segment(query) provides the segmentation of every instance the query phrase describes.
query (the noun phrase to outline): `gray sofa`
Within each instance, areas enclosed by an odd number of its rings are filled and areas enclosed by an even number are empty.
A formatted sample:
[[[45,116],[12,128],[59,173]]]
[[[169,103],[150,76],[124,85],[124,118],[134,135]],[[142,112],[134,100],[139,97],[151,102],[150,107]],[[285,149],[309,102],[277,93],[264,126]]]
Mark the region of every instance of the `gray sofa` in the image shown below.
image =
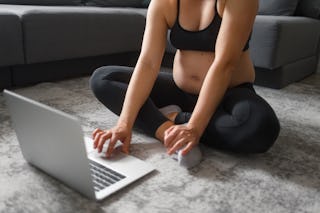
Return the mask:
[[[0,88],[23,86],[45,81],[51,81],[90,74],[97,67],[109,64],[116,64],[133,66],[137,59],[141,45],[147,9],[142,4],[129,5],[135,1],[129,0],[4,0],[0,0]],[[260,4],[259,14],[256,19],[250,43],[251,54],[256,70],[256,84],[276,88],[281,88],[292,82],[300,80],[316,71],[319,57],[320,35],[320,22],[317,10],[310,15],[310,9],[304,5],[310,5],[310,0],[296,0],[295,5],[291,5],[291,12],[286,10],[276,11],[282,7],[273,5]],[[175,50],[168,41],[166,54],[163,62],[164,66],[171,66]],[[45,5],[19,5],[19,1],[28,4],[47,4]],[[295,0],[277,0],[277,2],[286,1],[291,3]],[[107,3],[110,5],[101,5],[101,2]]]
[[[143,34],[145,22],[145,17],[136,11],[143,11],[147,9],[131,8],[112,8],[77,6],[45,6],[23,5],[0,5],[0,22],[1,26],[0,35],[0,87],[23,86],[39,82],[56,80],[88,74],[93,71],[96,67],[106,64],[122,64],[133,65],[139,51]]]
[[[276,88],[281,88],[293,82],[298,81],[311,74],[316,72],[319,60],[320,46],[320,0],[260,0],[260,10],[255,22],[251,42],[251,54],[256,70],[256,84]]]

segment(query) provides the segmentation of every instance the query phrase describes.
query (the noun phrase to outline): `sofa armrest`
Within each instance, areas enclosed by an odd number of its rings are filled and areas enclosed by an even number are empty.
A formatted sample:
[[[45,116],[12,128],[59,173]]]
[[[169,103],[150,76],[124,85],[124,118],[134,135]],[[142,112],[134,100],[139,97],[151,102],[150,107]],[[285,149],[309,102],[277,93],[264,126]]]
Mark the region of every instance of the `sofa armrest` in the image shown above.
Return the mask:
[[[306,58],[317,55],[319,50],[318,48],[320,37],[320,21],[312,18],[292,16],[280,16],[258,15],[254,24],[252,36],[250,43],[250,51],[254,66],[269,69],[275,69],[284,65]]]

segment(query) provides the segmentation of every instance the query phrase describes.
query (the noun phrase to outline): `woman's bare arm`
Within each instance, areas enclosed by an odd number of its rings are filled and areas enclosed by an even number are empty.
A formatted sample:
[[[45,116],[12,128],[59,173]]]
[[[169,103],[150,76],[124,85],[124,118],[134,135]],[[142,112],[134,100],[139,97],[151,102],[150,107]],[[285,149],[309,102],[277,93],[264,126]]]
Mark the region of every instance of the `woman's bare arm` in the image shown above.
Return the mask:
[[[166,45],[168,25],[165,17],[166,5],[166,0],[152,0],[149,6],[147,17],[146,26],[140,55],[129,84],[122,109],[117,125],[108,130],[97,129],[93,132],[94,148],[97,148],[99,152],[101,152],[106,141],[110,140],[108,146],[106,153],[107,158],[111,156],[117,141],[121,141],[123,144],[122,148],[123,152],[128,153],[131,141],[132,132],[132,128],[137,116],[137,114],[149,95],[152,89],[159,71]]]
[[[121,114],[118,123],[125,124],[131,129],[139,111],[149,95],[159,72],[166,45],[168,26],[165,15],[165,1],[152,0],[148,9],[146,25],[141,52],[129,84]]]

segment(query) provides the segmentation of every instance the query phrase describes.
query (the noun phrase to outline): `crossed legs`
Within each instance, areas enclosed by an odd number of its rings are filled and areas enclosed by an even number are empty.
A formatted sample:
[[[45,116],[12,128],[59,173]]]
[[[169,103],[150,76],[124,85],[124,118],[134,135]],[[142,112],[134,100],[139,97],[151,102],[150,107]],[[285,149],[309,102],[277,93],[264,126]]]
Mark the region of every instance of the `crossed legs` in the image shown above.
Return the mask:
[[[244,84],[228,90],[218,109],[211,119],[202,137],[200,142],[212,147],[235,152],[256,153],[266,152],[274,143],[279,133],[280,127],[279,122],[273,110],[266,101],[256,94],[251,84]],[[188,122],[197,100],[197,96],[184,92],[176,86],[170,73],[160,72],[158,77],[152,90],[150,96],[142,107],[138,115],[135,125],[143,129],[146,133],[163,141],[164,131],[174,124],[182,124]],[[122,106],[129,81],[133,72],[133,68],[129,67],[115,66],[108,66],[99,68],[95,71],[90,80],[90,85],[97,99],[118,116],[121,112]],[[177,105],[181,108],[183,112],[165,116],[158,109],[168,105]]]

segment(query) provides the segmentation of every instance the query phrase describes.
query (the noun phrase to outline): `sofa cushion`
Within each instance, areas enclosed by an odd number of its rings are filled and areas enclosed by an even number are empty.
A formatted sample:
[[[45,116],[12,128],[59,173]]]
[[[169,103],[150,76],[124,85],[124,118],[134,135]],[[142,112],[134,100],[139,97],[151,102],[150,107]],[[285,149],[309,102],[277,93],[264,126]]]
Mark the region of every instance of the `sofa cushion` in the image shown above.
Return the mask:
[[[0,0],[0,4],[10,4],[27,5],[81,5],[82,1],[83,0]]]
[[[320,19],[320,1],[312,0],[300,0],[300,1],[297,8],[296,15],[306,16],[309,17],[313,18]]]
[[[86,1],[85,5],[90,6],[111,7],[142,7],[143,3],[144,0],[86,0]]]
[[[50,6],[2,5],[7,11],[16,12],[21,17],[24,34],[24,38],[25,62],[29,64],[86,57],[129,52],[135,52],[140,50],[145,24],[145,17],[136,11],[144,11],[147,9],[135,8],[115,8],[76,6],[56,6],[54,7]]]
[[[283,16],[258,15],[254,24],[253,31],[250,43],[250,49],[251,57],[255,66],[268,69],[275,69],[287,64],[295,62],[305,58],[309,58],[318,54],[318,47],[320,36],[320,21],[307,17],[291,16],[293,17]]]
[[[0,33],[0,67],[19,64],[24,64],[23,45],[23,37],[20,19],[19,16],[9,11],[4,10],[0,6],[0,24],[1,28]]]
[[[288,15],[286,16],[292,15],[294,14],[298,4],[299,0],[260,0],[259,3],[259,9],[258,14],[263,15]]]

